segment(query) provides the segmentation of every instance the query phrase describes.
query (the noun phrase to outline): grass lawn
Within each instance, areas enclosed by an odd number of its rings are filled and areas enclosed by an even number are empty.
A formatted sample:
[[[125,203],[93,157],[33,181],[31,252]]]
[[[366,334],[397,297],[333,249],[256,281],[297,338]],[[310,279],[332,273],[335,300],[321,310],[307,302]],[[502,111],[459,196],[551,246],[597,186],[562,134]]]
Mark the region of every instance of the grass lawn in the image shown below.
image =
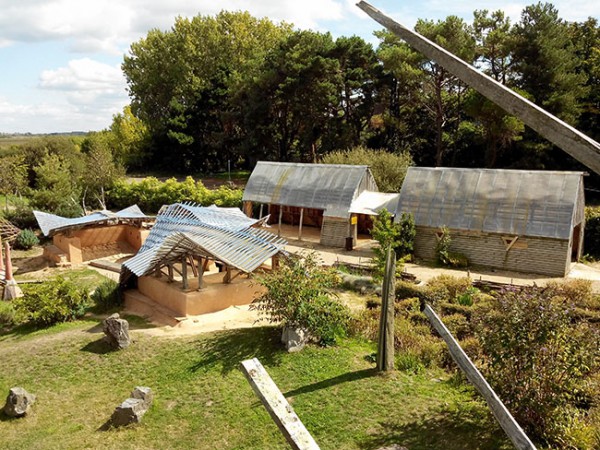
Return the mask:
[[[21,386],[38,396],[31,415],[23,419],[10,419],[0,414],[0,448],[22,449],[39,448],[49,449],[108,448],[135,449],[284,449],[288,446],[238,368],[239,361],[253,357],[259,358],[322,449],[373,449],[396,442],[410,449],[494,449],[511,448],[483,403],[475,399],[471,390],[440,370],[416,374],[396,372],[389,376],[378,376],[365,357],[373,352],[372,344],[350,339],[333,348],[310,347],[299,353],[289,354],[280,349],[278,331],[269,327],[228,331],[191,337],[168,338],[149,335],[142,331],[131,331],[134,342],[128,349],[118,352],[108,351],[101,339],[102,335],[98,321],[82,321],[26,334],[7,334],[0,336],[0,396],[7,394],[10,387]],[[120,430],[99,431],[114,409],[138,385],[151,387],[155,393],[154,404],[140,425]],[[144,328],[144,323],[132,322],[133,328]]]

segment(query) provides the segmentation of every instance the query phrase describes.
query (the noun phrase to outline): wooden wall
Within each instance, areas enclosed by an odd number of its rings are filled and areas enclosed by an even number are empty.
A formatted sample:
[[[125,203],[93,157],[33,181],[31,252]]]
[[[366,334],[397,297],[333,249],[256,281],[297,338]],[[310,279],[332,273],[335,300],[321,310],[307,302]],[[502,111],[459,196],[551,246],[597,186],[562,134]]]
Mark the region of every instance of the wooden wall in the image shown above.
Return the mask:
[[[549,276],[565,276],[570,268],[570,262],[569,241],[565,240],[520,236],[508,251],[505,239],[512,237],[496,234],[450,230],[452,251],[464,254],[468,259],[470,265],[527,273],[534,273]],[[417,232],[415,240],[415,256],[425,260],[432,261],[436,260],[435,248],[437,243],[437,233],[440,229],[424,227],[417,227]]]

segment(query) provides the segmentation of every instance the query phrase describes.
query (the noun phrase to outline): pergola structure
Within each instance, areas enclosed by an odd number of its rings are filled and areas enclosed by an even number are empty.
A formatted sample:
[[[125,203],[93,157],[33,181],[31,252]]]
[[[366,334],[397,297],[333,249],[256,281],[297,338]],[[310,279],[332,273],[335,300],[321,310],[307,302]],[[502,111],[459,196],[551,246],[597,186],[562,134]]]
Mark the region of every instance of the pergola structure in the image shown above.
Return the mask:
[[[53,244],[44,248],[44,256],[50,261],[58,264],[63,263],[77,264],[86,261],[119,253],[131,253],[138,250],[142,245],[149,232],[148,227],[153,218],[145,215],[136,204],[117,212],[99,211],[82,217],[72,218],[67,218],[39,211],[33,212],[44,235],[53,238]]]
[[[209,267],[216,263],[224,273],[222,283],[229,286],[241,273],[251,273],[271,258],[272,267],[276,267],[279,254],[283,252],[287,241],[259,227],[269,218],[249,219],[237,208],[202,207],[192,204],[177,203],[164,208],[159,214],[146,242],[134,257],[123,263],[120,280],[122,287],[133,288],[137,281],[137,289],[147,297],[180,315],[195,314],[221,309],[243,299],[228,299],[217,290],[212,289],[206,278]],[[209,302],[202,297],[211,296],[211,306],[205,306]],[[211,282],[217,274],[212,273],[208,278]],[[126,301],[132,294],[127,290]],[[244,296],[248,297],[249,293],[245,291]]]

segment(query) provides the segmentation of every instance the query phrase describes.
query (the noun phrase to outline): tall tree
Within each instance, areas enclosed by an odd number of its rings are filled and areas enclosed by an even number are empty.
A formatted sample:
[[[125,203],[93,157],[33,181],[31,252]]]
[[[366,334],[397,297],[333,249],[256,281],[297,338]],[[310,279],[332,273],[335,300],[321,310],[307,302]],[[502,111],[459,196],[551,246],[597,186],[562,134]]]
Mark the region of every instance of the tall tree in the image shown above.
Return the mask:
[[[553,114],[571,124],[575,124],[580,112],[579,100],[586,95],[586,75],[578,70],[579,63],[570,35],[567,23],[560,19],[556,8],[551,3],[539,3],[526,7],[521,14],[521,20],[513,27],[514,45],[514,66],[519,75],[515,85],[531,95],[534,102]]]
[[[444,158],[451,136],[448,130],[452,128],[456,130],[458,126],[460,106],[466,86],[444,68],[434,61],[424,60],[422,65],[427,75],[427,85],[424,89],[425,93],[425,101],[424,105],[429,112],[433,120],[433,128],[435,132],[435,153],[434,162],[437,167],[444,164]],[[414,29],[424,36],[467,62],[471,63],[475,57],[475,41],[466,23],[461,18],[454,16],[449,16],[443,21],[419,20]]]
[[[321,139],[331,119],[337,112],[340,88],[342,84],[339,61],[331,56],[334,44],[330,34],[324,34],[311,31],[297,31],[292,34],[266,57],[259,76],[254,83],[250,84],[242,100],[246,105],[245,123],[249,138],[247,142],[251,147],[258,150],[257,156],[283,161],[297,160],[312,161],[316,160]]]

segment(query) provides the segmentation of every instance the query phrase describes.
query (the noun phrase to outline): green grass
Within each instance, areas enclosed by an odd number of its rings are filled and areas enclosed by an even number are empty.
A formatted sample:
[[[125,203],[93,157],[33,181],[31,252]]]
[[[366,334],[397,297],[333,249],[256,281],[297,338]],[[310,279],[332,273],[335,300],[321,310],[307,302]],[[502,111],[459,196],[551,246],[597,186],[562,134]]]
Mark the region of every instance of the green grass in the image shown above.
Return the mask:
[[[299,353],[289,354],[281,350],[278,331],[270,327],[229,331],[193,337],[161,338],[133,331],[133,346],[119,352],[111,352],[102,341],[98,322],[87,321],[57,326],[43,332],[0,335],[0,395],[7,393],[10,387],[21,386],[38,396],[31,415],[15,421],[0,415],[1,448],[22,449],[105,448],[140,449],[284,449],[289,448],[238,368],[239,362],[252,357],[259,358],[322,449],[373,449],[396,442],[413,450],[434,448],[455,449],[498,449],[510,447],[484,405],[473,397],[473,393],[443,372],[424,371],[417,376],[397,371],[390,376],[378,376],[365,357],[373,352],[372,344],[354,340],[343,341],[339,347],[324,348],[310,347]],[[156,394],[154,404],[140,425],[120,430],[99,431],[116,407],[138,385],[150,386]]]

